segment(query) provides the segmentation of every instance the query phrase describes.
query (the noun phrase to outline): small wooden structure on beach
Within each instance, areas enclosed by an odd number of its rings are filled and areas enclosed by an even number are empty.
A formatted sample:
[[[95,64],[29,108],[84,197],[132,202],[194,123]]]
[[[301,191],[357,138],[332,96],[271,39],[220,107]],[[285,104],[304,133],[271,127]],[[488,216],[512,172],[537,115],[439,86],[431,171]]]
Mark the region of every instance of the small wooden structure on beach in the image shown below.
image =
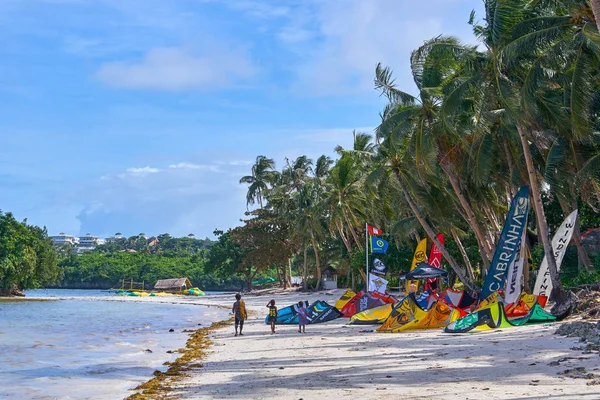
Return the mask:
[[[171,279],[158,280],[154,286],[154,290],[161,290],[167,292],[182,293],[184,290],[192,288],[192,284],[188,278],[175,278]]]
[[[337,270],[331,266],[329,266],[323,271],[322,278],[322,288],[325,290],[337,289],[338,285],[337,284]]]

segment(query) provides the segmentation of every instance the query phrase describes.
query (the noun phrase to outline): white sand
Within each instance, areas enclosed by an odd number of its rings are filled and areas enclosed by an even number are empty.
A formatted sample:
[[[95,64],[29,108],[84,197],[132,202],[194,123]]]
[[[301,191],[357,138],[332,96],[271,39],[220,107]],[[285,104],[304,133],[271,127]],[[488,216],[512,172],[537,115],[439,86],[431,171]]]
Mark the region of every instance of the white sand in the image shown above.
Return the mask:
[[[577,340],[554,335],[557,324],[539,325],[505,329],[488,332],[456,335],[446,334],[438,330],[391,334],[360,331],[375,329],[371,326],[344,326],[348,319],[339,319],[325,324],[308,325],[306,334],[299,334],[296,326],[277,326],[277,335],[270,335],[270,329],[264,322],[267,301],[272,297],[245,297],[248,308],[256,313],[246,323],[243,337],[233,337],[233,325],[214,334],[215,343],[202,368],[181,382],[172,394],[173,398],[188,399],[331,399],[343,398],[364,399],[388,398],[447,399],[515,399],[519,398],[600,399],[600,385],[587,385],[591,380],[560,376],[559,372],[576,367],[583,367],[600,377],[600,357],[596,354],[587,354],[571,348],[583,346]],[[338,289],[333,296],[323,292],[309,295],[297,293],[274,296],[280,308],[301,300],[326,300],[332,305],[343,291]],[[211,296],[195,300],[206,304],[233,304],[232,296]],[[577,357],[554,366],[548,364],[565,357]]]

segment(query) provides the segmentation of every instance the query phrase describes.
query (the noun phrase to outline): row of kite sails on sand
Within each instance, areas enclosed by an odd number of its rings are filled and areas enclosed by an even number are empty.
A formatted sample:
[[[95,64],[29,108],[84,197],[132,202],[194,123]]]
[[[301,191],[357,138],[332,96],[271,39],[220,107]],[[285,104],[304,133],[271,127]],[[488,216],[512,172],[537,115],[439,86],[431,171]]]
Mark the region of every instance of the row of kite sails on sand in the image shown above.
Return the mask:
[[[321,300],[306,306],[309,324],[323,323],[340,318],[349,318],[349,324],[366,325],[370,324],[379,325],[376,332],[400,332],[417,329],[444,328],[444,332],[455,333],[519,326],[527,324],[552,322],[565,316],[555,316],[543,310],[552,287],[546,260],[542,261],[532,295],[522,291],[522,282],[526,227],[529,204],[529,188],[525,186],[519,190],[513,199],[482,290],[477,295],[448,288],[438,294],[437,279],[447,277],[447,272],[440,268],[441,254],[434,244],[429,259],[425,263],[426,239],[420,241],[415,252],[410,272],[404,276],[406,280],[406,296],[399,298],[386,294],[385,265],[378,259],[374,259],[372,272],[368,268],[368,255],[366,272],[369,279],[369,291],[352,292],[349,288],[333,306]],[[552,241],[554,255],[559,267],[573,232],[577,216],[577,209],[566,218],[557,231]],[[278,310],[276,324],[298,324],[298,306],[295,304]],[[386,253],[388,243],[374,235],[383,233],[378,229],[367,225],[371,253]],[[415,289],[419,280],[424,281],[424,291],[418,296]],[[438,235],[435,240],[443,244],[443,235]]]

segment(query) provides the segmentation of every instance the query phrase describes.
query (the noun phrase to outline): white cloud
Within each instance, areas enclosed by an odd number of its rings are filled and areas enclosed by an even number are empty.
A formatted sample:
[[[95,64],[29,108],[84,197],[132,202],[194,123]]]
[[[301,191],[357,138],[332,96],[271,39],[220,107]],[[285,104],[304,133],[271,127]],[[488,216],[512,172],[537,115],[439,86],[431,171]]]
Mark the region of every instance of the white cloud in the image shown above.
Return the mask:
[[[206,168],[206,166],[185,162],[180,162],[177,164],[173,164],[169,165],[170,170],[171,169],[178,169],[176,168],[183,169],[201,169]]]
[[[195,89],[208,89],[218,87],[228,86],[238,81],[251,77],[257,72],[257,68],[253,65],[244,49],[224,46],[209,46],[202,51],[194,51],[190,48],[182,47],[167,47],[155,48],[148,51],[142,60],[126,62],[112,62],[102,65],[97,74],[100,80],[111,86],[138,89],[150,89],[175,91]]]
[[[157,173],[161,171],[160,169],[148,166],[144,167],[135,167],[127,168],[126,172],[130,175],[135,176],[145,176],[150,174]]]
[[[77,217],[81,224],[81,231],[99,234],[121,231],[127,234],[134,234],[142,231],[152,235],[167,232],[177,236],[186,235],[191,232],[195,232],[201,236],[209,236],[216,227],[225,229],[237,225],[245,210],[245,187],[239,184],[239,178],[243,176],[247,167],[236,165],[236,158],[230,160],[226,158],[218,161],[208,160],[198,163],[192,160],[173,163],[163,167],[145,167],[127,168],[124,172],[105,176],[110,178],[97,180],[93,186],[82,189],[79,198],[85,202]],[[128,228],[136,231],[127,232]]]
[[[393,0],[366,1],[362,0],[329,0],[321,2],[310,3],[313,7],[305,8],[280,31],[279,36],[283,43],[300,56],[300,62],[292,67],[296,77],[294,87],[297,92],[318,96],[338,96],[373,91],[373,82],[375,67],[380,62],[393,68],[399,84],[406,90],[413,91],[414,86],[409,68],[410,53],[425,41],[441,34],[456,36],[471,43],[475,40],[467,23],[468,12],[463,9],[467,7],[481,7],[481,5],[458,7],[465,0],[422,0],[417,7],[412,2]]]

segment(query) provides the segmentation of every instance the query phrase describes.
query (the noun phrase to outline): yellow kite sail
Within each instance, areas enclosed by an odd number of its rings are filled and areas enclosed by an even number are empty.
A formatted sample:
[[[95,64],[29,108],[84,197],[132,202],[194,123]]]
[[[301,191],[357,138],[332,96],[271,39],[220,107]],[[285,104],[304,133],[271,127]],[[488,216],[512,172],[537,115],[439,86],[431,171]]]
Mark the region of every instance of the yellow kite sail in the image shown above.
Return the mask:
[[[441,302],[437,302],[432,305],[431,309],[426,311],[420,308],[416,302],[413,294],[409,294],[399,303],[395,307],[388,318],[381,327],[376,330],[379,332],[387,332],[396,333],[411,330],[441,328],[459,319],[461,314],[460,311]]]
[[[335,304],[335,308],[339,310],[340,310],[357,294],[354,292],[350,289],[348,289],[337,301]]]
[[[412,262],[411,266],[410,271],[413,271],[420,262],[426,262],[427,258],[426,254],[427,240],[428,239],[424,238],[418,244],[415,251]],[[418,281],[406,281],[406,292],[408,292],[410,285],[414,283],[418,285]]]
[[[349,324],[363,325],[372,324],[381,324],[388,318],[391,313],[393,306],[390,302],[381,306],[369,309],[366,310],[353,315],[350,319]]]

